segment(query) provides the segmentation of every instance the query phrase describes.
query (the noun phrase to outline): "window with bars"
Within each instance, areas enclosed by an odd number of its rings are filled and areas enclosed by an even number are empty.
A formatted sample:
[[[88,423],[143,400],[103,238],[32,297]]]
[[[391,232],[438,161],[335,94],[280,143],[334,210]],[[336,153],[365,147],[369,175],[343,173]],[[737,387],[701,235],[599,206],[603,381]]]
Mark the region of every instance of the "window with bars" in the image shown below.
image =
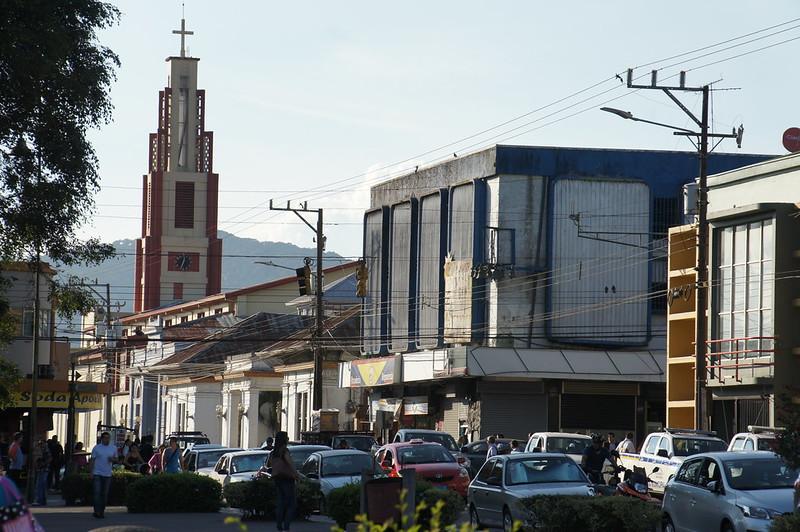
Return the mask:
[[[774,220],[768,219],[717,229],[717,265],[712,286],[715,306],[715,339],[724,341],[712,343],[714,352],[727,354],[722,358],[732,358],[737,351],[740,358],[762,356],[761,351],[773,349],[773,293],[775,277],[774,270]]]
[[[192,229],[194,224],[194,204],[195,186],[194,182],[185,182],[179,181],[175,183],[175,215],[174,224],[175,228],[183,228]]]

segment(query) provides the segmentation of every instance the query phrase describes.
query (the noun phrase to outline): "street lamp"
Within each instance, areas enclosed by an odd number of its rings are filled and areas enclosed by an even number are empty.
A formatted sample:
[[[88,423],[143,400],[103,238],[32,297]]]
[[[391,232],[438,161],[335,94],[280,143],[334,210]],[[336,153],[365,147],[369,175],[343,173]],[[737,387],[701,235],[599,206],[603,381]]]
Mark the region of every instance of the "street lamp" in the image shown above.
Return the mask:
[[[624,119],[650,124],[694,135],[695,133],[688,129],[658,122],[643,119],[635,117],[631,112],[609,107],[601,107],[600,110],[616,115]]]
[[[291,271],[295,271],[297,269],[289,267],[277,264],[276,264],[272,261],[254,261],[254,264],[260,264],[268,266],[271,266],[279,268],[286,269]]]

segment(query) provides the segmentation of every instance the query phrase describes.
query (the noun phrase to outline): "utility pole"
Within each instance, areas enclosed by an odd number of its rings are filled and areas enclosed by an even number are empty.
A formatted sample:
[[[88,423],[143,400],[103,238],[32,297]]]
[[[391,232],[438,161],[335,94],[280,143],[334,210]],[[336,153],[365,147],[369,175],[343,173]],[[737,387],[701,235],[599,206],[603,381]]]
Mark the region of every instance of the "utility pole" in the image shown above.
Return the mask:
[[[75,358],[74,355],[70,355],[70,370],[69,393],[69,398],[67,414],[67,431],[65,455],[65,461],[66,465],[65,474],[71,473],[75,443],[75,417],[76,413],[75,408],[75,399],[77,375]]]
[[[289,201],[285,208],[274,207],[270,199],[270,210],[279,211],[291,211],[303,221],[316,235],[316,272],[315,303],[315,329],[313,337],[314,361],[313,396],[312,410],[317,411],[321,410],[323,402],[323,362],[324,356],[322,344],[323,328],[323,255],[325,244],[325,238],[323,232],[323,209],[308,209],[307,202],[300,202],[300,208],[292,208]],[[317,213],[316,227],[306,220],[301,213]]]
[[[29,444],[28,453],[26,492],[26,497],[29,502],[35,500],[36,471],[34,455],[36,446],[38,442],[37,425],[38,395],[39,340],[40,332],[40,289],[41,255],[37,242],[36,249],[36,256],[34,286],[33,333],[31,403],[29,422],[29,431],[27,438]]]
[[[729,134],[709,133],[709,108],[710,86],[686,87],[685,72],[679,72],[679,86],[657,85],[657,70],[651,71],[650,85],[638,85],[633,83],[633,69],[627,69],[627,88],[662,91],[700,128],[699,132],[634,118],[629,114],[622,117],[674,129],[674,135],[698,138],[697,142],[692,141],[699,153],[699,172],[697,202],[698,218],[697,283],[696,289],[695,358],[695,429],[708,429],[708,401],[706,395],[706,360],[708,308],[708,254],[709,238],[707,218],[708,198],[707,180],[708,138],[720,138],[717,144],[726,138],[735,138],[740,148],[743,131],[742,125]],[[702,96],[702,112],[699,120],[672,92],[700,92]]]
[[[112,394],[111,396],[112,378],[112,362],[111,358],[112,350],[110,346],[112,339],[112,323],[111,310],[110,287],[110,283],[83,283],[79,285],[88,288],[105,303],[105,325],[106,323],[104,356],[106,364],[106,381],[109,385],[109,389],[104,398],[104,403],[103,424],[107,426],[111,425]],[[94,287],[105,287],[105,296],[98,292]]]

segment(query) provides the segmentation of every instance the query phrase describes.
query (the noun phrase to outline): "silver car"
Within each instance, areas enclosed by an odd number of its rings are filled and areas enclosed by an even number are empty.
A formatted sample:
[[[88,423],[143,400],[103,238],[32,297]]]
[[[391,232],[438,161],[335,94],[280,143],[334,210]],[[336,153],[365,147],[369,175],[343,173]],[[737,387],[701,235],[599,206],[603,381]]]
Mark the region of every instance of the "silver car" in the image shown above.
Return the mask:
[[[333,490],[349,484],[360,484],[362,474],[365,470],[375,473],[379,472],[371,455],[365,452],[357,450],[327,450],[312,453],[306,460],[299,472],[308,481],[319,486],[322,497],[320,503],[320,511],[324,511],[326,499]]]
[[[561,453],[523,453],[497,456],[488,459],[468,488],[468,504],[471,523],[477,527],[488,526],[500,526],[507,531],[512,530],[514,521],[520,521],[527,527],[534,527],[534,518],[521,502],[525,498],[537,495],[566,495],[593,496],[595,492],[587,476],[569,456]]]
[[[773,518],[793,511],[793,485],[798,476],[798,472],[788,467],[780,457],[770,452],[718,452],[701,454],[687,458],[673,478],[667,483],[663,500],[664,530],[669,532],[719,530],[726,532],[769,531]]]

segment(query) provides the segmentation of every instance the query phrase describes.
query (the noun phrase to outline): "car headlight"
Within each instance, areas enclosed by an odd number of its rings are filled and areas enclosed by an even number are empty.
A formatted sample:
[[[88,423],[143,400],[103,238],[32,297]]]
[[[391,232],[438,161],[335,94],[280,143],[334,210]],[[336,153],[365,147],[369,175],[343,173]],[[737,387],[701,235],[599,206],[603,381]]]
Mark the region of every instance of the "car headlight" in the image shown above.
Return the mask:
[[[745,517],[768,520],[782,515],[781,512],[775,510],[762,507],[737,504],[737,505]]]
[[[592,486],[588,486],[587,489],[587,494],[592,497],[596,495],[596,492],[594,487]]]

